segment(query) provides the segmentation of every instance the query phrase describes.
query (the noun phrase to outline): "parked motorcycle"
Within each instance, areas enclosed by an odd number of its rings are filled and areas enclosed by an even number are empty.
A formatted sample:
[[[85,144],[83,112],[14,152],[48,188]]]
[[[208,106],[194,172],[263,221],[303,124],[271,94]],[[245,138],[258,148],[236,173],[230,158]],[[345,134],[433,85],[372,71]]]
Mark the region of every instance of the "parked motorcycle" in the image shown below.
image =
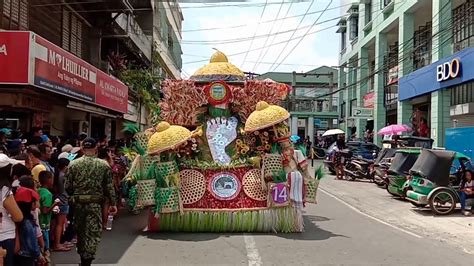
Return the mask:
[[[358,156],[356,157],[352,157],[346,164],[344,169],[346,177],[348,180],[353,181],[357,179],[367,179],[373,182],[375,173],[374,168],[374,160],[366,159],[365,160],[362,156]]]
[[[388,181],[386,177],[388,169],[389,169],[391,165],[391,161],[394,155],[395,155],[396,149],[387,148],[383,148],[380,152],[376,160],[375,159],[374,168],[375,173],[374,176],[374,183],[382,187],[386,187]]]

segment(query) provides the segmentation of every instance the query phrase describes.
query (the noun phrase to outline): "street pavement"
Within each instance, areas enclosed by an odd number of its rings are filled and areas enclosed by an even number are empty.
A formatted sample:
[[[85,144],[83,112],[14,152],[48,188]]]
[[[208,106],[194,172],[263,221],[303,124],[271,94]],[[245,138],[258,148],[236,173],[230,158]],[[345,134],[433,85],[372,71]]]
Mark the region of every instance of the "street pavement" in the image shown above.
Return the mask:
[[[294,234],[227,234],[151,233],[142,232],[146,225],[146,214],[132,215],[124,214],[115,221],[113,230],[104,234],[95,263],[105,265],[270,265],[472,265],[474,255],[470,254],[474,248],[473,226],[474,218],[455,215],[444,217],[435,217],[427,212],[414,211],[409,203],[393,199],[383,190],[370,183],[360,182],[336,181],[333,176],[327,176],[322,180],[318,194],[318,205],[308,205],[305,211],[305,232]],[[53,261],[58,265],[77,264],[80,260],[75,252],[52,254]]]

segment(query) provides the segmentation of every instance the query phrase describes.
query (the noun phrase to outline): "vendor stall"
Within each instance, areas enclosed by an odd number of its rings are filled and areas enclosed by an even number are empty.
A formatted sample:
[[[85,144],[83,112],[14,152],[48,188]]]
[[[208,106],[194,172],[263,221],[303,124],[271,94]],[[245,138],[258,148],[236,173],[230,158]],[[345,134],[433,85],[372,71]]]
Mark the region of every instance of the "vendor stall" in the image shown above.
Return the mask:
[[[294,148],[289,138],[290,134],[287,124],[289,113],[277,104],[285,99],[291,87],[271,81],[246,80],[243,72],[229,62],[223,53],[217,51],[211,58],[210,63],[201,68],[188,80],[167,80],[162,83],[163,98],[160,103],[161,111],[160,123],[153,128],[135,135],[138,153],[126,178],[129,188],[129,205],[135,208],[146,208],[150,210],[149,230],[156,231],[203,232],[302,232],[304,228],[302,210],[306,203],[316,203],[316,193],[322,173],[321,169],[310,174],[304,152]]]

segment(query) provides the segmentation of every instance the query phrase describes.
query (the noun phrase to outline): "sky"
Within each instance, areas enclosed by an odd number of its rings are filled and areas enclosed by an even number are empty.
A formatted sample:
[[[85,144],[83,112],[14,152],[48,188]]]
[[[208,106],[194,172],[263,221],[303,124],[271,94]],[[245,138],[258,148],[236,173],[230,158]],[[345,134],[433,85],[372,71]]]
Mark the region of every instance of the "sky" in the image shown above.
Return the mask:
[[[347,6],[341,7],[342,0],[299,0],[295,1],[285,0],[278,0],[216,1],[219,3],[202,3],[207,1],[194,1],[199,3],[188,3],[194,0],[182,0],[180,4],[184,16],[182,40],[183,78],[189,77],[200,67],[206,64],[216,49],[226,54],[231,62],[243,71],[261,74],[272,71],[285,72],[301,72],[308,71],[323,65],[334,66],[338,65],[339,45],[339,36],[336,32],[336,25],[341,15],[341,8],[345,10]]]

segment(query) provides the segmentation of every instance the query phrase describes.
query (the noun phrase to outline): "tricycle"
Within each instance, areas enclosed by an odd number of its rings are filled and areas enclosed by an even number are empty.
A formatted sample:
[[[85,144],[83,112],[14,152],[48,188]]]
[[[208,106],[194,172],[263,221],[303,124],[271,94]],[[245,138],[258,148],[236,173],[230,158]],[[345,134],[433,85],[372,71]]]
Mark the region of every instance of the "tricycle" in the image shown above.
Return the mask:
[[[404,149],[397,150],[395,156],[392,161],[391,165],[387,172],[386,178],[387,190],[391,195],[403,198],[407,197],[406,196],[406,192],[411,188],[406,185],[407,178],[409,171],[412,167],[418,158],[419,154],[421,153],[421,149],[417,148],[406,148]]]
[[[418,159],[410,170],[411,177],[408,183],[412,190],[408,190],[406,198],[416,206],[421,207],[429,205],[432,212],[438,215],[446,215],[452,213],[455,209],[458,202],[460,202],[459,191],[459,184],[466,169],[470,168],[470,158],[461,153],[452,151],[440,150],[433,150],[427,149],[422,151]],[[460,167],[455,167],[453,164],[454,160]],[[455,171],[452,174],[453,167]]]

